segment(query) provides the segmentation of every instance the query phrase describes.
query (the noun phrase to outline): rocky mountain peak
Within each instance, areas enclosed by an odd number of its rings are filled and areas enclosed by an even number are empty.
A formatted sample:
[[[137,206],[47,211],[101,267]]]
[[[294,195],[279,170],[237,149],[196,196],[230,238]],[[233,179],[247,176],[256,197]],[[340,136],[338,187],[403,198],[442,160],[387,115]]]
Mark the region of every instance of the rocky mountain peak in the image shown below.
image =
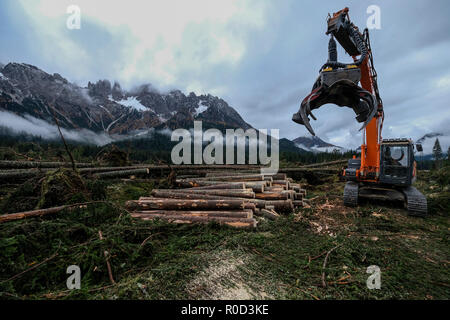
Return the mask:
[[[122,89],[119,83],[115,81],[113,86],[111,90],[111,94],[113,99],[116,100],[121,100],[123,98],[124,94]]]
[[[111,96],[112,87],[110,81],[105,79],[106,80],[100,80],[95,83],[95,84],[90,82],[88,83],[88,87],[89,95],[93,97],[98,97],[107,98],[110,94]]]
[[[36,118],[52,123],[52,116],[49,106],[54,110],[61,126],[70,129],[88,129],[95,132],[105,132],[109,134],[122,134],[127,135],[139,130],[148,130],[152,128],[192,128],[194,120],[202,120],[210,127],[242,128],[247,129],[251,127],[238,113],[223,100],[210,94],[197,96],[193,91],[187,97],[181,90],[173,90],[164,94],[160,93],[150,84],[143,84],[129,91],[123,89],[117,81],[112,84],[108,79],[91,82],[84,88],[70,82],[58,73],[49,74],[32,65],[17,63],[9,63],[1,69],[0,78],[0,109],[12,112],[17,115]]]

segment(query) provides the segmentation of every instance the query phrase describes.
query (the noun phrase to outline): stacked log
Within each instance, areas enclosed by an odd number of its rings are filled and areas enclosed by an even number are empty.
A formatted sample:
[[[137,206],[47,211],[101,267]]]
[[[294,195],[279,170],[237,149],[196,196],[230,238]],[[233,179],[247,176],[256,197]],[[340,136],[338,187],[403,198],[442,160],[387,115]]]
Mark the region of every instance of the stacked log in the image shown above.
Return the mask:
[[[178,199],[145,197],[135,201],[128,201],[126,205],[128,209],[133,210],[131,217],[147,220],[152,220],[159,219],[174,223],[205,223],[214,222],[227,225],[234,227],[241,227],[252,228],[256,227],[256,220],[252,217],[256,207],[254,204],[249,203],[244,200],[231,199]],[[184,195],[190,195],[185,193]]]
[[[294,183],[284,173],[272,175],[262,175],[249,170],[245,172],[238,172],[220,171],[208,173],[200,177],[186,177],[176,180],[177,189],[154,189],[150,196],[127,202],[128,209],[132,211],[132,217],[147,220],[159,219],[174,223],[205,223],[214,222],[235,227],[256,227],[255,215],[261,216],[271,220],[277,219],[281,214],[288,214],[293,212],[295,208],[303,206],[303,197],[306,193],[299,185]]]

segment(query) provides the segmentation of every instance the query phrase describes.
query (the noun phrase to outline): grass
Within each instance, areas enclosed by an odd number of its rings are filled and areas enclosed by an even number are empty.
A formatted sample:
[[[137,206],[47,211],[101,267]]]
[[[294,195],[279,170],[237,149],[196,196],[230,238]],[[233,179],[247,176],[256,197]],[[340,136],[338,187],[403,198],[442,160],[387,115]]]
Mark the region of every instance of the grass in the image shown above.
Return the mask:
[[[436,206],[426,219],[409,217],[404,209],[397,205],[366,202],[357,208],[343,208],[341,198],[343,183],[331,178],[326,184],[306,186],[310,205],[275,221],[260,221],[256,230],[242,230],[214,225],[180,225],[132,220],[122,208],[125,201],[149,194],[152,188],[163,185],[165,181],[131,182],[113,181],[108,184],[106,202],[63,212],[51,217],[39,218],[0,224],[0,297],[4,299],[169,299],[208,298],[222,296],[231,297],[285,299],[448,299],[450,295],[449,248],[449,220],[447,208]],[[436,193],[438,200],[444,194],[446,186],[435,183],[432,173],[423,173],[416,186],[429,197]],[[82,280],[81,290],[68,291],[66,287],[66,268],[72,264],[80,265]],[[381,290],[368,290],[366,284],[367,276],[366,270],[372,264],[381,268]],[[110,284],[103,250],[110,252],[110,261],[116,284]],[[326,252],[338,246],[329,256],[325,269],[322,269]],[[322,287],[322,274],[324,270],[327,287]],[[105,240],[99,241],[98,230],[102,230]]]

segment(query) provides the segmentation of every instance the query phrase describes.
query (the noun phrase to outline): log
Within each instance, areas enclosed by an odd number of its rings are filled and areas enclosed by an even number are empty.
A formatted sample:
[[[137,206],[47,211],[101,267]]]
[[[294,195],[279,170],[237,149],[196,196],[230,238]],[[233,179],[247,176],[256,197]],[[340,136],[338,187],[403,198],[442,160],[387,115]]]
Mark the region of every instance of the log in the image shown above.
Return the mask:
[[[130,170],[131,167],[116,167],[118,168],[110,167],[98,167],[96,168],[78,168],[77,171],[81,173],[97,173],[96,176],[104,178],[111,177],[118,177],[129,176],[133,174],[142,173],[147,169],[134,169]],[[33,177],[40,173],[45,172],[53,171],[59,168],[31,168],[33,169],[13,170],[8,170],[0,171],[0,179],[23,179]]]
[[[256,208],[254,212],[254,215],[261,216],[262,216],[261,209],[260,208]]]
[[[217,189],[246,189],[246,184],[242,182],[237,182],[239,183],[222,183],[196,187],[194,187],[187,190],[198,190]]]
[[[130,170],[141,169],[145,169],[145,166],[139,165],[141,166],[136,166],[116,167],[98,167],[84,168],[78,169],[79,172],[84,173],[92,173],[109,172],[113,172]]]
[[[193,174],[188,174],[184,175],[177,175],[178,180],[179,179],[194,178],[199,178],[199,175]]]
[[[68,208],[68,207],[69,206],[65,205],[64,206],[60,206],[51,208],[22,212],[9,214],[5,214],[0,216],[0,223],[6,222],[8,221],[17,220],[25,218],[40,216],[56,213]]]
[[[274,206],[276,212],[281,213],[289,213],[293,212],[294,208],[294,206],[292,200],[288,199],[290,200],[279,200],[269,201],[265,201],[265,205],[268,206]]]
[[[4,180],[15,179],[24,179],[32,177],[42,172],[44,172],[50,169],[42,169],[42,171],[37,169],[33,169],[31,170],[11,171],[4,171],[0,172],[0,181]]]
[[[282,186],[285,190],[289,189],[289,183],[285,180],[273,180],[272,182],[272,186]]]
[[[219,196],[199,195],[197,196],[200,197],[209,197],[204,199],[209,199],[213,197],[217,197],[218,200],[240,200],[244,202],[245,204],[243,205],[249,208],[252,206],[258,208],[265,208],[267,201],[259,199],[241,198],[225,197]],[[182,193],[179,195],[183,195]],[[279,201],[283,201],[285,200],[281,200]]]
[[[153,197],[160,198],[184,199],[203,199],[220,200],[224,198],[220,196],[209,195],[203,194],[186,193],[178,192],[177,193],[178,189],[174,189],[173,191],[169,191],[153,190],[151,194],[152,194]],[[151,199],[152,198],[141,197],[139,200]],[[235,198],[230,198],[233,199]]]
[[[284,185],[285,184],[289,184],[287,180],[277,180],[273,179],[272,182],[274,184],[280,184]]]
[[[294,196],[294,200],[302,200],[303,198],[303,194],[301,193],[295,193]]]
[[[0,168],[5,169],[16,169],[39,168],[48,168],[69,167],[73,166],[71,162],[59,162],[37,161],[16,161],[2,160],[0,163]],[[91,163],[76,163],[77,168],[87,167],[91,167],[95,166]]]
[[[183,180],[180,179],[176,180],[177,185],[182,188],[188,188],[206,186],[214,185],[219,184],[240,184],[245,183],[246,187],[252,187],[255,185],[267,185],[267,182],[263,181],[247,181],[243,182],[235,181],[220,181],[198,180]]]
[[[255,186],[263,185],[264,186],[268,186],[270,183],[267,181],[246,181],[245,184],[247,188]]]
[[[244,203],[244,209],[248,209],[255,210],[256,205],[252,202],[254,199],[238,198],[218,196],[209,195],[201,194],[194,194],[180,193],[172,192],[158,191],[151,197],[140,197],[139,200],[149,200],[166,198],[173,199],[195,199],[218,200],[242,200]],[[252,201],[247,201],[251,199]]]
[[[272,175],[273,180],[286,180],[287,176],[286,173],[279,173]]]
[[[203,186],[188,188],[185,190],[197,190],[218,189],[243,189],[250,188],[255,192],[264,192],[264,183],[258,184],[249,184],[246,182],[241,182],[231,183],[221,184],[220,182],[216,182],[219,184],[214,184]]]
[[[115,178],[125,177],[133,175],[148,175],[151,171],[147,168],[143,168],[141,169],[124,170],[114,171],[105,172],[99,173],[97,173],[93,176],[95,176],[100,179]]]
[[[207,184],[199,183],[199,181],[189,181],[181,180],[177,179],[176,181],[176,185],[181,188],[190,188],[195,187],[204,186]]]
[[[245,201],[239,200],[218,200],[196,199],[152,199],[150,200],[144,200],[134,201],[136,200],[127,201],[126,204],[127,208],[134,210],[137,209],[150,209],[173,210],[186,210],[190,209],[194,210],[208,210],[223,209],[227,210],[238,209],[245,209]]]
[[[139,218],[143,220],[153,220],[158,219],[165,220],[171,223],[208,223],[213,222],[239,228],[255,228],[257,223],[255,219],[251,218],[243,218],[221,217],[216,217],[192,216],[174,215],[170,216],[162,215],[144,215],[136,213],[131,213],[131,216],[135,218]]]
[[[247,210],[243,210],[237,211],[238,210],[230,211],[232,210],[206,211],[192,211],[170,210],[150,210],[138,211],[132,212],[144,215],[164,215],[169,216],[173,215],[192,216],[220,217],[248,218],[253,218],[253,211],[249,209],[245,209]]]
[[[239,182],[246,181],[262,181],[264,180],[264,176],[260,174],[255,174],[251,175],[237,175],[225,176],[213,177],[209,177],[186,179],[188,181],[241,181]]]
[[[296,195],[295,191],[291,190],[286,190],[281,193],[284,193],[288,194],[288,199],[296,200],[295,199],[295,193]]]
[[[346,160],[340,160],[325,162],[317,163],[308,165],[304,165],[300,167],[302,168],[308,168],[324,166],[340,164],[346,164],[348,163],[348,159],[344,159]]]
[[[203,194],[221,196],[231,197],[248,198],[255,198],[255,194],[252,190],[252,189],[211,189],[202,190],[192,189],[175,189],[177,193],[199,194]],[[156,191],[164,191],[169,192],[174,191],[174,189],[155,189],[151,192]]]
[[[255,193],[255,197],[256,199],[269,200],[285,200],[289,198],[289,197],[288,193],[280,192],[265,192],[261,193]]]
[[[279,171],[287,173],[292,172],[311,172],[327,174],[334,174],[338,173],[341,169],[326,168],[310,168],[299,167],[295,168],[280,168]]]
[[[177,179],[176,182],[177,186],[181,188],[191,188],[195,187],[208,186],[220,184],[239,184],[243,182],[214,181],[202,180],[194,179]]]
[[[232,176],[246,174],[259,174],[259,171],[257,170],[243,170],[235,172],[225,171],[210,172],[206,173],[206,177],[215,177],[228,176]]]
[[[252,192],[259,193],[263,193],[265,190],[265,185],[263,184],[259,184],[247,185],[246,183],[246,187],[250,188],[254,191]]]
[[[108,273],[110,281],[114,286],[115,282],[112,272],[112,269],[109,260],[109,252],[106,250],[103,251],[104,255],[107,266]],[[101,230],[98,231],[99,235],[100,241],[103,241],[104,240],[103,235]]]
[[[95,201],[93,202],[89,202],[72,204],[49,208],[34,210],[22,212],[7,214],[0,215],[0,223],[27,218],[40,216],[47,215],[59,212],[65,209],[71,208],[79,206],[84,206],[89,204],[96,203]],[[101,202],[103,201],[98,201]]]
[[[271,220],[274,220],[280,217],[279,214],[272,210],[265,209],[261,209],[261,212],[263,216]]]
[[[296,207],[302,207],[304,206],[304,202],[301,200],[296,200],[292,201],[292,202],[295,208]]]
[[[269,187],[265,187],[265,191],[268,192],[280,192],[280,194],[283,190],[284,191],[283,187],[279,186],[273,186]]]

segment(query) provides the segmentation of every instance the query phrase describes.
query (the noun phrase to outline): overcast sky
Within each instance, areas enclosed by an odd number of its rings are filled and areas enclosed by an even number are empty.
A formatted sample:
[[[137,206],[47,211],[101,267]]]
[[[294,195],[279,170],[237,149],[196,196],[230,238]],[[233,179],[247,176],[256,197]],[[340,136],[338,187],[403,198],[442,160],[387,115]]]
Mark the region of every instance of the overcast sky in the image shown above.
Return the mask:
[[[378,73],[380,93],[384,103],[386,116],[383,137],[409,137],[416,139],[427,133],[435,131],[450,133],[450,34],[450,1],[377,1],[310,1],[288,0],[266,1],[261,0],[249,1],[212,0],[148,1],[53,0],[31,1],[1,0],[0,5],[0,62],[23,62],[35,65],[49,73],[57,72],[71,81],[85,87],[88,81],[102,79],[117,80],[127,89],[142,83],[150,83],[161,91],[177,88],[186,93],[193,91],[197,94],[208,93],[222,97],[242,115],[245,120],[256,128],[279,128],[281,137],[293,138],[309,134],[305,128],[291,121],[292,114],[298,110],[299,103],[308,94],[321,66],[327,59],[328,38],[325,34],[327,14],[349,6],[350,18],[363,30],[369,15],[366,11],[369,5],[378,5],[380,9],[381,29],[370,30],[375,66]],[[347,147],[356,147],[361,141],[358,124],[351,109],[328,105],[316,111],[317,120],[311,123],[318,136],[335,144]],[[67,7],[74,4],[81,8],[81,30],[71,30],[66,27]],[[339,60],[348,63],[351,59],[340,51]]]

